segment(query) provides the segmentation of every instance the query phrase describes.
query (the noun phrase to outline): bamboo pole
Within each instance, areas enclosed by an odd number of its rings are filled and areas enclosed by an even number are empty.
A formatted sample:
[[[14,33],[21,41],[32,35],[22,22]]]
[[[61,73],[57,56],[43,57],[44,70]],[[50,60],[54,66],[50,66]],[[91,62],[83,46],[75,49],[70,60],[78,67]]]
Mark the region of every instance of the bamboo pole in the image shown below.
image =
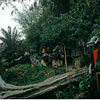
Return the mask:
[[[65,61],[65,65],[66,73],[68,71],[68,67],[67,60],[66,48],[64,45],[64,49]]]

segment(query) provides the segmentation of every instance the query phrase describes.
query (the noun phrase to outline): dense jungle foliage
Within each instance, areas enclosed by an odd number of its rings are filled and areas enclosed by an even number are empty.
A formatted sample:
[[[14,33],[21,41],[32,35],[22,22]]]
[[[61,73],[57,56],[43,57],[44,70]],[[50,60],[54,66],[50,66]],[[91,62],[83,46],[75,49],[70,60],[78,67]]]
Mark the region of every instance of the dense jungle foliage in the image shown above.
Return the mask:
[[[2,28],[1,31],[4,36],[0,38],[6,45],[6,49],[1,53],[0,58],[4,61],[6,58],[6,62],[0,62],[1,66],[1,73],[4,80],[9,83],[17,85],[23,85],[41,82],[41,81],[46,80],[45,79],[55,75],[55,69],[52,68],[48,66],[44,67],[35,65],[37,66],[32,67],[29,58],[23,55],[26,51],[29,52],[32,50],[40,56],[41,56],[41,51],[43,47],[44,46],[48,47],[49,46],[51,50],[57,45],[66,46],[66,48],[75,48],[80,46],[84,46],[85,43],[88,42],[91,37],[95,35],[100,35],[100,12],[99,14],[100,8],[100,0],[39,0],[39,3],[36,2],[30,6],[28,6],[24,5],[23,11],[16,11],[16,17],[13,19],[16,21],[20,24],[21,28],[21,33],[17,32],[16,26],[13,30],[9,25],[7,32],[6,30]],[[95,85],[91,85],[94,81],[91,82],[88,77],[85,77],[84,79],[79,82],[74,83],[70,84],[65,88],[59,89],[53,92],[55,94],[54,98],[65,98],[67,99],[72,98],[90,98],[92,93],[93,94],[91,98],[95,98],[96,97],[99,98],[99,93],[92,89],[96,86]],[[24,56],[24,59],[17,63],[13,62],[13,60],[19,58],[20,56]],[[65,72],[65,69],[61,68],[57,70],[57,74],[61,74]],[[26,39],[22,40],[20,40],[21,35],[25,35]],[[82,97],[78,96],[81,95]],[[98,97],[97,96],[98,93]]]
[[[13,68],[5,69],[5,71],[2,75],[3,79],[7,82],[15,85],[28,85],[34,83],[38,83],[46,79],[56,75],[65,73],[65,69],[66,68],[62,67],[58,69],[57,70],[49,66],[50,67],[46,66],[45,67],[41,65],[36,65],[33,67],[29,64],[24,64],[22,65],[18,65],[11,67]]]
[[[8,31],[2,29],[2,33],[3,33],[6,40],[2,39],[2,41],[6,43],[7,45],[8,50],[5,50],[3,56],[3,57],[7,58],[9,57],[8,55],[12,54],[9,59],[13,59],[12,55],[13,57],[18,56],[26,50],[24,48],[28,49],[25,51],[29,51],[31,49],[35,49],[40,55],[41,53],[41,48],[44,46],[50,46],[51,49],[55,47],[55,45],[59,44],[60,45],[64,45],[68,48],[69,47],[77,47],[88,41],[93,35],[98,34],[98,36],[100,32],[99,29],[99,22],[100,16],[99,12],[100,6],[99,8],[100,1],[98,0],[86,0],[82,1],[80,0],[76,1],[72,0],[65,1],[67,0],[40,0],[40,3],[35,3],[29,7],[25,6],[23,9],[23,11],[17,11],[16,14],[17,12],[16,18],[14,18],[21,26],[22,33],[20,34],[24,34],[26,37],[26,39],[21,41],[17,41],[19,40],[16,38],[12,39],[10,34],[14,34],[13,33],[17,35],[18,33],[11,32],[8,26]],[[17,40],[15,43],[12,42],[16,40]],[[13,47],[16,46],[17,44],[17,48],[15,48]],[[14,28],[13,32],[15,30]],[[9,37],[9,38],[7,37],[8,35]],[[10,45],[8,44],[9,42],[10,44]],[[14,48],[10,48],[10,47],[12,47]]]

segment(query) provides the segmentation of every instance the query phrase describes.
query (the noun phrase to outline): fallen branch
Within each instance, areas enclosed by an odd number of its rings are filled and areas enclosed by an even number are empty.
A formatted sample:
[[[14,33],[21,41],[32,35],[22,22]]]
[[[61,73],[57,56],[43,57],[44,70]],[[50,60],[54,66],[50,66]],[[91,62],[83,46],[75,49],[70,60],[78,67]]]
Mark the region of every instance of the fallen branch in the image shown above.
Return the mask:
[[[11,99],[9,98],[17,98],[15,99],[22,98],[33,98],[35,97],[43,94],[53,90],[59,87],[67,84],[71,82],[77,81],[81,79],[87,74],[87,70],[89,70],[85,67],[83,68],[77,69],[71,72],[68,72],[64,74],[60,75],[54,76],[45,80],[45,81],[35,84],[23,86],[17,86],[9,84],[8,84],[2,80],[1,76],[0,79],[0,88],[1,88],[0,92],[0,96],[1,100],[3,97],[3,99],[7,98]]]

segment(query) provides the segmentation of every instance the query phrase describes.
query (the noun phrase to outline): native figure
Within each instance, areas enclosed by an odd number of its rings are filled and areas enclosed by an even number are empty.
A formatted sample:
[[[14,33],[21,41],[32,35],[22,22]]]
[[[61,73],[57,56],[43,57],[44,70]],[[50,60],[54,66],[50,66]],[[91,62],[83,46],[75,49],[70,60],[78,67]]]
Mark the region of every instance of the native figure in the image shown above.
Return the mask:
[[[53,55],[52,66],[56,68],[57,68],[63,65],[64,61],[64,53],[63,49],[59,47],[59,46],[58,44],[55,48],[56,49],[53,49],[52,57]]]

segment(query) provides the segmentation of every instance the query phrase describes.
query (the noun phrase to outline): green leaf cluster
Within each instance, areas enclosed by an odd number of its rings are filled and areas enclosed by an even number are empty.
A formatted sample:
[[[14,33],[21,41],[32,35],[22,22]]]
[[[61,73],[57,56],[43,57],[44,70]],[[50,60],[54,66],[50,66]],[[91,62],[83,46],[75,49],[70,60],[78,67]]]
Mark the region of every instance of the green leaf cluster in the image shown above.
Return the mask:
[[[70,2],[67,4],[68,1],[62,0],[56,0],[58,1],[53,0],[49,1],[43,0],[39,3],[42,4],[37,6],[38,7],[34,7],[30,12],[28,9],[24,9],[23,12],[19,12],[17,21],[20,23],[23,29],[23,33],[26,34],[26,39],[33,45],[35,49],[39,50],[41,46],[46,45],[52,46],[58,44],[62,45],[66,45],[68,47],[77,46],[81,43],[82,45],[82,42],[86,42],[94,35],[100,34],[99,33],[99,24],[100,16],[99,11],[100,7],[98,6],[100,2],[99,0],[89,0],[82,2],[81,0],[77,1],[75,1],[73,0],[73,3]],[[68,4],[68,8],[66,7],[64,10],[63,5],[65,8],[65,4],[67,7]],[[57,11],[57,9],[59,11],[59,15]],[[53,10],[56,9],[55,11]]]
[[[50,67],[46,66],[38,65],[34,65],[34,67],[33,67],[29,64],[20,64],[22,65],[17,65],[7,69],[5,66],[5,70],[3,74],[2,75],[3,79],[8,83],[16,85],[26,85],[36,83],[38,83],[45,80],[46,79],[55,75],[55,69],[54,69],[49,66]],[[61,70],[63,69],[61,68],[56,72],[59,74],[65,73]]]

